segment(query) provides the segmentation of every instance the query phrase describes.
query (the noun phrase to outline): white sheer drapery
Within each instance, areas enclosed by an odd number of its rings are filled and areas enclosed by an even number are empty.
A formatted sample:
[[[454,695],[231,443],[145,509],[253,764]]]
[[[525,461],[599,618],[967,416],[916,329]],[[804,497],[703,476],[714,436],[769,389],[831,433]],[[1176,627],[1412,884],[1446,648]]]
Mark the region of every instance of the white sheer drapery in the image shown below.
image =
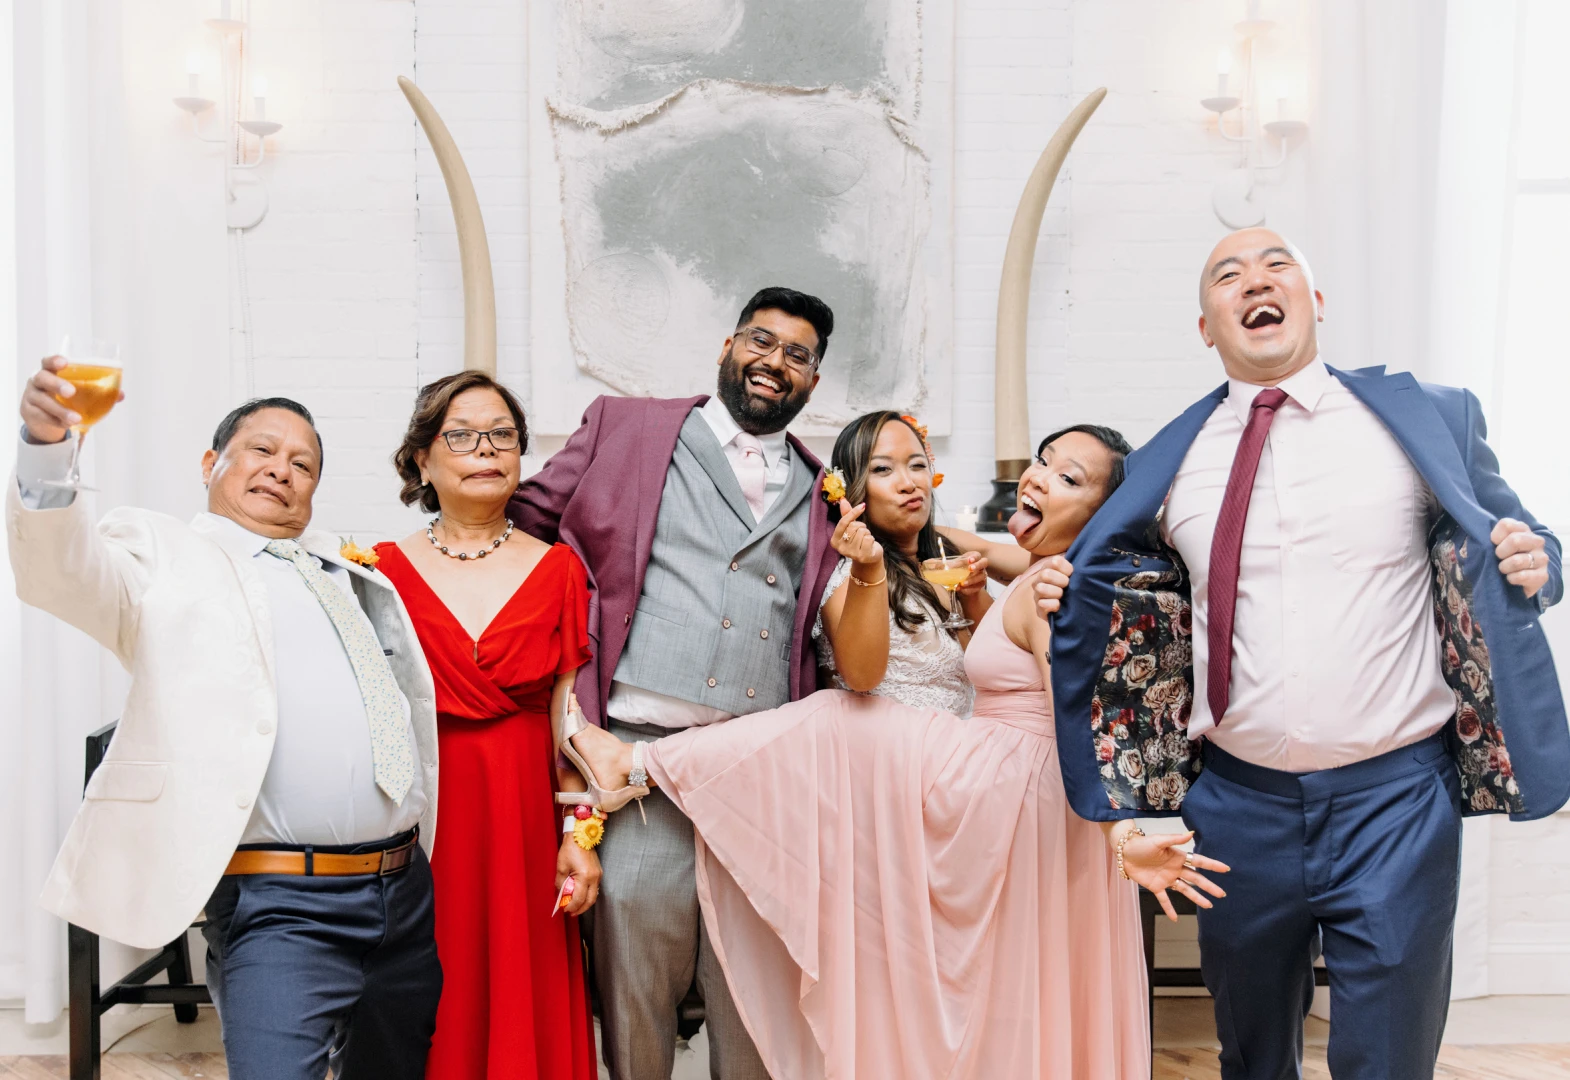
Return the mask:
[[[1310,151],[1312,220],[1308,249],[1327,299],[1324,348],[1335,364],[1350,367],[1377,364],[1412,371],[1421,379],[1471,388],[1478,395],[1492,424],[1491,442],[1497,450],[1509,445],[1498,398],[1512,180],[1512,118],[1518,106],[1522,34],[1530,5],[1518,0],[1323,0],[1317,9],[1317,105]],[[1502,886],[1503,867],[1494,863],[1495,832],[1518,827],[1490,818],[1467,821],[1455,947],[1454,998],[1522,990],[1489,977],[1503,915],[1492,902],[1498,890],[1527,884],[1524,878]],[[1570,617],[1557,610],[1543,620],[1565,672],[1570,670]],[[1503,467],[1531,507],[1533,483],[1506,450]],[[1547,521],[1563,532],[1570,522]],[[1565,993],[1570,984],[1545,989]],[[1545,354],[1545,365],[1563,362]]]

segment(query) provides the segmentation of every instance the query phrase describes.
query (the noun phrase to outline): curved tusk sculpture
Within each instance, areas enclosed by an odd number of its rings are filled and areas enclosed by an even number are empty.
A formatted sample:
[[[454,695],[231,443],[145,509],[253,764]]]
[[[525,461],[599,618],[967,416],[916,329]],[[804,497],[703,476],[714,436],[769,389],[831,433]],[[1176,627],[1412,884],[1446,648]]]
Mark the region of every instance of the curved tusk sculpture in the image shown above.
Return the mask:
[[[496,307],[492,268],[482,216],[472,181],[459,151],[446,126],[427,98],[410,79],[400,76],[398,81],[431,145],[443,175],[456,223],[464,297],[464,369],[481,371],[493,377],[496,373]]]
[[[1043,215],[1055,180],[1075,139],[1108,92],[1100,87],[1085,97],[1067,116],[1043,152],[1027,182],[1012,225],[1003,264],[998,305],[995,364],[996,476],[994,497],[982,511],[981,526],[1001,527],[1013,511],[1015,483],[1027,468],[1034,453],[1030,440],[1026,371],[1026,336],[1032,266]]]

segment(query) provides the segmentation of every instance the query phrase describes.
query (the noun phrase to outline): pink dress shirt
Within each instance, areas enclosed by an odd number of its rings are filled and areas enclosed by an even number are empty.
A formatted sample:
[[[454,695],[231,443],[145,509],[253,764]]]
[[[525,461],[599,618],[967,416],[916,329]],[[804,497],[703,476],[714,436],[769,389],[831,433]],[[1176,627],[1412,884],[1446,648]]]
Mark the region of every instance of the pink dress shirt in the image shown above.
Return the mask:
[[[1192,578],[1195,703],[1188,731],[1253,764],[1295,773],[1344,766],[1417,741],[1439,730],[1456,710],[1455,696],[1442,677],[1425,536],[1436,505],[1427,485],[1384,425],[1317,360],[1279,385],[1289,395],[1270,428],[1255,480],[1242,545],[1236,612],[1230,707],[1218,729],[1208,707],[1207,578],[1216,521],[1250,404],[1261,388],[1231,379],[1229,395],[1207,419],[1177,473],[1161,525],[1163,535],[1185,561]]]

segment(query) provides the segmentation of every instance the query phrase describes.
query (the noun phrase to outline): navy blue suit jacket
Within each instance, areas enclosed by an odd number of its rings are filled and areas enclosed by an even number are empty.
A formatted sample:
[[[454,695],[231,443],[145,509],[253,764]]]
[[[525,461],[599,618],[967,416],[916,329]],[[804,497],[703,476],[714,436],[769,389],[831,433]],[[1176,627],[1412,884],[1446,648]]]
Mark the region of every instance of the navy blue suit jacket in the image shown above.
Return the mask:
[[[1442,668],[1458,699],[1445,736],[1460,773],[1466,813],[1506,812],[1519,821],[1547,816],[1570,800],[1570,733],[1554,664],[1539,622],[1540,611],[1563,596],[1560,541],[1528,513],[1499,473],[1477,399],[1468,390],[1421,384],[1410,373],[1387,374],[1381,366],[1348,372],[1329,370],[1385,424],[1430,487],[1444,513],[1429,535]],[[1180,558],[1159,536],[1159,518],[1178,469],[1206,419],[1228,394],[1225,384],[1184,412],[1127,459],[1127,479],[1094,516],[1066,555],[1075,571],[1053,626],[1051,667],[1060,760],[1070,804],[1080,816],[1094,820],[1175,814],[1200,766],[1198,748],[1185,733],[1194,695],[1190,582]],[[1529,600],[1500,574],[1490,534],[1504,516],[1521,520],[1545,538],[1550,580],[1539,597]]]

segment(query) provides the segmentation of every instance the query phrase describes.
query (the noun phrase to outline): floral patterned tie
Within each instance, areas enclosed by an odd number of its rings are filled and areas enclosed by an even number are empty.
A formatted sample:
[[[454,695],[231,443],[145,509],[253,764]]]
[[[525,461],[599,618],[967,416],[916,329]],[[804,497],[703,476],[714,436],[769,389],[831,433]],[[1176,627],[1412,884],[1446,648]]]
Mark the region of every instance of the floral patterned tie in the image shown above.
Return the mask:
[[[368,619],[355,601],[334,581],[296,541],[276,538],[265,545],[267,553],[291,563],[314,594],[337,631],[353,669],[365,707],[370,732],[374,775],[377,786],[400,806],[412,784],[413,762],[398,685]]]

